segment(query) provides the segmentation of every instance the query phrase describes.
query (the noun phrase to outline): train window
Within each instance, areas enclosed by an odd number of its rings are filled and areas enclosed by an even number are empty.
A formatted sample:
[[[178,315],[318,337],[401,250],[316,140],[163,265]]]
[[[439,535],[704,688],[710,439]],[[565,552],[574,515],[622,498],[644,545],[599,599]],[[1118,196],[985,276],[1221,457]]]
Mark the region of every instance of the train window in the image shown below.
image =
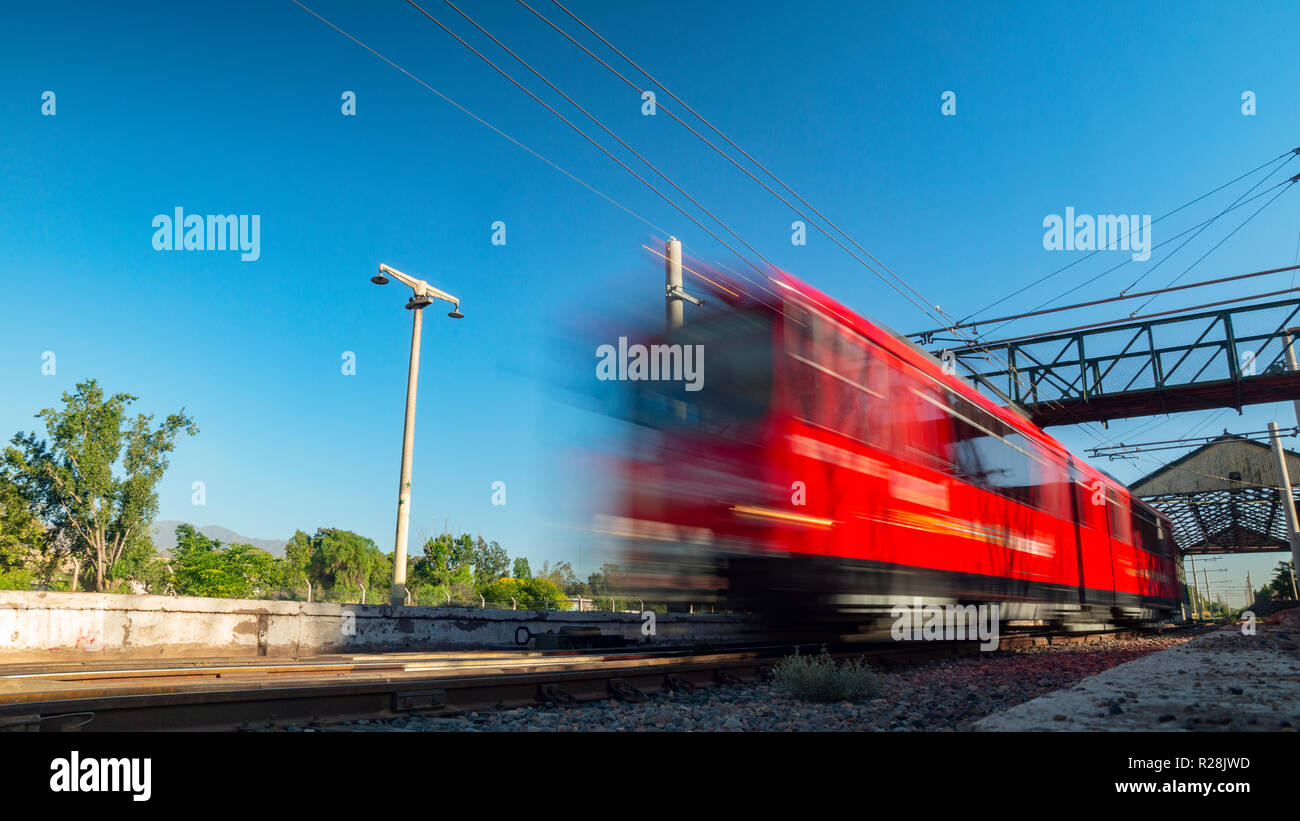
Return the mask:
[[[1126,508],[1115,491],[1107,490],[1107,506],[1111,538],[1132,544],[1133,538],[1131,531],[1131,513]]]
[[[1131,509],[1131,524],[1134,546],[1156,554],[1164,554],[1164,541],[1162,537],[1162,526],[1159,521],[1137,505],[1133,505]]]
[[[674,330],[660,347],[659,361],[673,377],[645,382],[640,401],[647,415],[652,417],[656,411],[686,405],[685,424],[724,433],[734,429],[735,423],[760,420],[768,411],[774,381],[771,341],[772,323],[769,315],[762,311],[721,311]],[[696,379],[687,374],[685,356],[672,356],[676,345],[695,346]],[[683,422],[675,412],[669,412],[663,423],[679,425]],[[698,389],[689,389],[693,383]]]
[[[893,437],[896,449],[905,451],[905,458],[919,461],[934,469],[947,472],[953,469],[953,460],[950,445],[952,435],[950,417],[943,404],[939,390],[929,382],[924,382],[914,374],[906,371],[899,371],[892,375],[890,402],[892,407]]]
[[[791,411],[796,417],[809,422],[813,419],[817,384],[815,380],[816,372],[811,363],[816,361],[813,339],[813,319],[811,313],[792,306],[787,306],[786,329],[786,349],[790,359],[789,386],[792,404]]]
[[[1036,497],[1036,504],[1042,510],[1049,513],[1059,519],[1069,519],[1071,515],[1070,508],[1070,483],[1066,467],[1053,455],[1043,454],[1044,458],[1032,467],[1037,468]]]
[[[792,359],[792,390],[794,413],[804,420],[860,441],[883,447],[887,441],[888,427],[887,382],[889,368],[874,345],[850,330],[817,315],[809,315],[805,330],[793,330],[787,343]]]
[[[1070,471],[1072,488],[1074,494],[1075,520],[1080,526],[1093,528],[1097,520],[1093,510],[1095,506],[1093,502],[1095,495],[1092,485],[1094,480],[1089,480],[1078,468],[1071,467]]]
[[[1023,435],[966,399],[949,392],[948,396],[953,420],[954,455],[958,471],[966,480],[1017,501],[1032,505],[1042,504],[1038,485],[1042,459],[1037,456],[1038,448]]]

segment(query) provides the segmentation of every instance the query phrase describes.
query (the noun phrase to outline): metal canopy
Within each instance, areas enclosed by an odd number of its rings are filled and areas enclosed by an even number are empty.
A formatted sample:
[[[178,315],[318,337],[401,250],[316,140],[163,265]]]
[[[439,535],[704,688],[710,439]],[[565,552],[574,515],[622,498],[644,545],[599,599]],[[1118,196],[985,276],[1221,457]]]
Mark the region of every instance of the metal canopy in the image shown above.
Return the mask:
[[[1040,427],[1214,408],[1234,407],[1300,398],[1300,372],[1286,369],[1284,335],[1300,314],[1300,299],[1289,300],[1089,328],[1042,336],[1034,336],[951,349],[959,373],[970,378],[977,388],[997,401],[1019,404]]]
[[[1285,515],[1281,507],[1276,462],[1269,446],[1226,433],[1214,441],[1196,449],[1130,485],[1130,491],[1172,519],[1174,538],[1182,554],[1241,553],[1290,550]],[[1288,471],[1293,476],[1300,475],[1300,454],[1285,450]]]

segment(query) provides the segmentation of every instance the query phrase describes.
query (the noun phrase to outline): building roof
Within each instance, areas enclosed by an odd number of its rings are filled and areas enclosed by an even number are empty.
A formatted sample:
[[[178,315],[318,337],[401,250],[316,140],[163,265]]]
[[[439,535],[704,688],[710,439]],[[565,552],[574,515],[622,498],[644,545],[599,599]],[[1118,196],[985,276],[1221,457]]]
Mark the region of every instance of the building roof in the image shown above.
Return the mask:
[[[1131,484],[1129,491],[1172,519],[1174,540],[1183,553],[1220,553],[1289,550],[1289,542],[1275,458],[1268,445],[1226,433],[1213,441],[1190,452]],[[1293,484],[1300,479],[1300,454],[1284,449],[1288,471]]]

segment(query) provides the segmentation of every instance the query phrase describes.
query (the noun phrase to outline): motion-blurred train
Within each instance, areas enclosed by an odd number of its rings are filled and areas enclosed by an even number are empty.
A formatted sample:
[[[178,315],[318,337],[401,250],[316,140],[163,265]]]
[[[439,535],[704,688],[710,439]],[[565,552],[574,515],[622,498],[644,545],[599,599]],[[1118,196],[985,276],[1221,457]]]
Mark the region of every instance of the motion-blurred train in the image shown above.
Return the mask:
[[[616,507],[604,525],[626,545],[621,586],[651,600],[760,613],[786,620],[849,620],[880,625],[898,604],[998,604],[1001,621],[1064,627],[1152,624],[1179,617],[1182,597],[1169,521],[1110,477],[1083,463],[1016,411],[993,403],[913,343],[854,313],[788,274],[776,274],[771,294],[737,297],[721,310],[692,313],[684,326],[668,334],[647,336],[645,354],[668,362],[674,349],[649,345],[695,345],[703,358],[697,386],[666,378],[631,381],[631,412],[640,432],[624,466]]]

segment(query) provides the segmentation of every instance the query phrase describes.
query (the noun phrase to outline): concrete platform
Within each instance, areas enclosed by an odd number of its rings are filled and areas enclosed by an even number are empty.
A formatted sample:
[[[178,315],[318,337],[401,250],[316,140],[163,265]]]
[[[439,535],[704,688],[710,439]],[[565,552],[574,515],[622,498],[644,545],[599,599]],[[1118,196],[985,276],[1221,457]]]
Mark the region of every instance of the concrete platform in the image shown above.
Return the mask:
[[[1057,691],[977,721],[972,728],[979,731],[1293,731],[1300,729],[1300,631],[1294,626],[1255,625],[1255,635],[1244,635],[1240,626],[1227,627],[1178,646],[1127,662],[1084,680],[1068,690]]]

